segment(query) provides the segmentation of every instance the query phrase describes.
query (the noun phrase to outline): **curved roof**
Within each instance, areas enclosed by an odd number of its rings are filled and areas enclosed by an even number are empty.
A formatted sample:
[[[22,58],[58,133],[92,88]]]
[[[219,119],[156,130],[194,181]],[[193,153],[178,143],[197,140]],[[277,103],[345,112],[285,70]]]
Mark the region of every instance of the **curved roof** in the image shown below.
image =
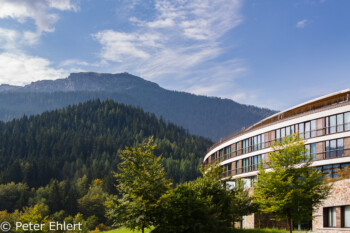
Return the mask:
[[[246,129],[248,130],[273,122],[300,114],[309,111],[324,107],[330,105],[341,103],[341,102],[348,101],[350,97],[350,89],[346,89],[336,92],[323,96],[314,99],[303,103],[285,110],[277,113],[262,120],[253,125]]]
[[[314,99],[295,106],[282,111],[268,117],[252,125],[247,128],[243,128],[221,139],[209,148],[208,152],[209,151],[221,144],[239,135],[241,135],[249,131],[257,129],[262,127],[276,122],[282,120],[310,111],[345,102],[350,100],[350,89],[345,89],[340,91],[336,92],[323,96]]]

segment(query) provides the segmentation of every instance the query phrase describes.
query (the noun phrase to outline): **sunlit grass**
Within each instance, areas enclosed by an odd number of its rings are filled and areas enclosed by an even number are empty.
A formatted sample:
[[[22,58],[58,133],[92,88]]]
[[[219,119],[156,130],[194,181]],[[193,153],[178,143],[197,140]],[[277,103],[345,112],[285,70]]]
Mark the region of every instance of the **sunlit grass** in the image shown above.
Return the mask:
[[[288,233],[290,232],[286,230],[282,230],[274,228],[266,228],[264,229],[235,229],[231,232],[234,233]],[[299,231],[293,230],[293,232],[298,233],[305,233],[308,231]]]
[[[270,228],[267,228],[263,229],[234,229],[233,228],[232,233],[289,233],[289,231],[276,229],[275,228],[269,229]],[[105,233],[141,233],[141,231],[133,231],[129,229],[123,227],[121,228],[120,228],[104,232]],[[308,231],[294,231],[292,232],[299,233],[304,233]],[[148,229],[144,231],[147,233],[148,233],[152,230]]]
[[[272,229],[267,228],[265,229],[236,229],[231,232],[235,233],[287,233],[287,231],[286,230]]]
[[[133,231],[127,228],[121,227],[123,228],[120,228],[104,232],[105,233],[141,233],[141,231],[136,231],[138,230]],[[150,229],[146,229],[145,232],[146,233],[150,232]]]

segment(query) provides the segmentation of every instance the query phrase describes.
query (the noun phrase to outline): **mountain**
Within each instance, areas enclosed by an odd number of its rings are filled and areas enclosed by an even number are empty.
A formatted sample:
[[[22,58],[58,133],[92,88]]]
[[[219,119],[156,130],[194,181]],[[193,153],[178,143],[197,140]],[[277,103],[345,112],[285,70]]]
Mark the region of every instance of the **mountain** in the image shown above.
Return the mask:
[[[0,119],[6,121],[26,115],[38,114],[44,111],[56,109],[98,98],[102,100],[111,99],[126,104],[140,107],[149,112],[154,113],[157,117],[161,117],[168,121],[173,122],[187,129],[191,133],[216,140],[246,126],[250,125],[276,112],[275,111],[248,105],[243,105],[231,100],[212,97],[201,96],[182,92],[166,90],[157,84],[127,73],[112,74],[89,73],[72,73],[67,79],[50,80],[46,80],[34,82],[23,87],[4,85],[0,85]]]
[[[95,100],[81,104],[28,117],[24,117],[6,123],[0,122],[0,185],[13,181],[26,183],[31,187],[36,187],[44,186],[49,183],[51,179],[62,180],[74,180],[86,174],[90,180],[102,178],[110,190],[114,190],[113,182],[114,178],[111,171],[115,170],[120,160],[117,151],[128,146],[134,146],[153,135],[158,147],[154,154],[158,155],[162,154],[162,160],[169,177],[176,183],[187,181],[194,179],[199,175],[199,166],[206,151],[213,142],[205,138],[188,134],[185,129],[158,119],[154,114],[146,113],[141,109],[120,104],[110,100],[105,101]]]

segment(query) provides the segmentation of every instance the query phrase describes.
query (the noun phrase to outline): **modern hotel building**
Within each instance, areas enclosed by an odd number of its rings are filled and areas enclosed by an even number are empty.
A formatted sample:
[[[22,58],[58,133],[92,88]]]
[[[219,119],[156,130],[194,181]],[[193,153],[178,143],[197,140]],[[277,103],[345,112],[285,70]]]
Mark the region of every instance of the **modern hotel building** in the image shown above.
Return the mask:
[[[216,161],[224,168],[224,177],[232,176],[233,181],[239,177],[246,181],[246,185],[250,186],[252,181],[257,178],[259,162],[267,159],[266,154],[272,151],[271,147],[274,141],[282,140],[284,137],[297,132],[301,135],[308,150],[313,159],[312,166],[318,169],[326,175],[336,178],[338,169],[350,166],[350,89],[345,90],[334,93],[312,100],[268,117],[249,127],[241,130],[219,141],[212,146],[204,158],[204,164],[210,164]],[[315,210],[315,218],[312,225],[314,231],[325,232],[335,232],[350,231],[350,180],[343,180],[335,183],[331,194],[320,209]],[[244,217],[243,227],[252,228],[261,226],[261,221],[255,215]]]

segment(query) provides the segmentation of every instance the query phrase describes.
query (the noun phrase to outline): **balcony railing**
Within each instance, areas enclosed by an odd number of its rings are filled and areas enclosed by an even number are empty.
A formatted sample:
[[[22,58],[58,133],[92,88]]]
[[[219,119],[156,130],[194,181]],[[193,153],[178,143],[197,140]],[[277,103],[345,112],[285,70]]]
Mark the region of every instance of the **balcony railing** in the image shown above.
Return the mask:
[[[350,157],[350,148],[346,148],[344,149],[340,149],[325,151],[317,153],[310,154],[314,159],[311,161],[316,161],[332,159],[346,157]],[[239,169],[234,169],[228,170],[223,172],[223,178],[227,177],[246,173],[259,170],[258,169],[258,164],[253,164],[248,166],[242,167],[237,168]],[[265,163],[264,167],[268,169],[268,167]]]
[[[275,142],[281,142],[284,138],[280,137],[257,144],[251,145],[247,147],[239,149],[238,151],[232,151],[232,152],[228,154],[210,161],[211,162],[205,162],[211,164],[217,161],[221,162],[236,156],[238,156],[249,153],[255,151],[257,151],[271,147]],[[300,136],[305,139],[313,138],[337,133],[345,132],[350,130],[350,123],[347,123],[343,124],[339,124],[335,126],[331,126],[318,129],[317,130],[305,131],[302,133],[300,133]],[[334,128],[336,131],[334,132],[330,130]],[[208,161],[209,159],[210,155],[207,159]],[[336,130],[339,129],[340,131]]]

